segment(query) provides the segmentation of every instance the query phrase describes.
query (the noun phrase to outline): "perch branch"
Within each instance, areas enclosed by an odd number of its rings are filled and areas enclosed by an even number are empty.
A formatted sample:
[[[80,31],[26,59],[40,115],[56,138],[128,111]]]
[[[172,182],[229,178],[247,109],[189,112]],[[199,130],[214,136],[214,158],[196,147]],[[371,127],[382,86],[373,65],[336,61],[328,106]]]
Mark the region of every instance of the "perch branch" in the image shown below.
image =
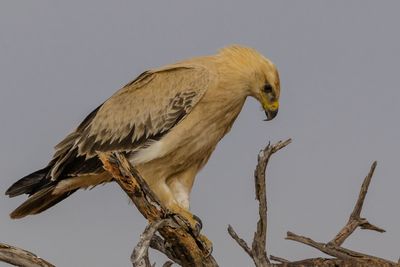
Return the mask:
[[[39,257],[31,252],[12,246],[0,242],[0,261],[8,263],[12,265],[24,267],[55,267],[55,266],[43,259]]]
[[[268,144],[266,148],[259,152],[257,166],[254,174],[256,198],[259,202],[259,220],[257,224],[257,229],[254,236],[251,249],[244,240],[240,238],[231,226],[228,227],[228,232],[230,235],[243,249],[253,260],[256,266],[258,267],[271,265],[266,252],[267,223],[267,211],[266,188],[266,170],[270,157],[275,153],[286,146],[291,143],[291,139],[284,141],[280,141],[274,145]]]
[[[158,231],[161,235],[170,245],[167,249],[170,256],[175,259],[183,266],[208,267],[218,266],[211,254],[210,248],[208,246],[208,239],[204,236],[200,235],[198,236],[191,232],[183,222],[176,215],[171,213],[159,200],[149,187],[146,182],[129,162],[123,153],[102,153],[98,155],[104,167],[113,177],[119,185],[130,198],[142,214],[150,223],[164,219],[169,219],[166,224],[159,228]]]

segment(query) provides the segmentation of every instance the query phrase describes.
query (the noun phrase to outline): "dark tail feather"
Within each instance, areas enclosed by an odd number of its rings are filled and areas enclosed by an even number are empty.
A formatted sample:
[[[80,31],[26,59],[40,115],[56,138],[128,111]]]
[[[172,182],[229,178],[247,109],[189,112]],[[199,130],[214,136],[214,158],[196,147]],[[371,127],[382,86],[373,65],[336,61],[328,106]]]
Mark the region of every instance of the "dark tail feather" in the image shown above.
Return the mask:
[[[28,215],[37,214],[53,206],[59,202],[66,198],[77,190],[74,190],[55,195],[53,193],[56,185],[53,185],[42,189],[34,194],[12,212],[9,216],[13,219],[17,219],[22,218]]]
[[[50,168],[48,167],[45,168],[37,171],[22,178],[16,182],[6,191],[6,195],[10,197],[14,197],[23,194],[27,194],[31,195],[42,188],[45,184],[48,184],[48,180],[44,178],[47,174]]]

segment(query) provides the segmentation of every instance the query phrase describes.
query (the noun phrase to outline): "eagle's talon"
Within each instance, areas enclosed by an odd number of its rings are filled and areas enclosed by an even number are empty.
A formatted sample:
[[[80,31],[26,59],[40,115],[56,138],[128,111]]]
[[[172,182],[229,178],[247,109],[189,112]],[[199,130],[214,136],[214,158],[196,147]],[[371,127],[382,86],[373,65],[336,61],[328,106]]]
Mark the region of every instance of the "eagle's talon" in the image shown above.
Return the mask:
[[[202,228],[202,223],[199,217],[198,217],[194,215],[188,210],[178,205],[172,205],[168,208],[170,209],[170,213],[173,217],[178,223],[178,224],[187,228],[193,235],[193,236],[198,237]]]
[[[197,216],[184,209],[183,208],[182,212],[176,212],[172,214],[174,219],[176,220],[179,225],[187,228],[190,232],[196,239],[196,241],[199,246],[204,253],[205,257],[207,257],[211,254],[213,250],[213,246],[211,241],[205,236],[201,234],[200,234],[202,227],[202,223],[201,219]]]
[[[191,215],[193,215],[193,219],[196,220],[199,226],[199,232],[200,232],[203,226],[203,224],[200,218],[194,214]]]
[[[193,235],[193,236],[198,237],[202,228],[202,224],[200,220],[199,220],[197,216],[192,216],[188,211],[187,214],[178,213],[174,213],[174,218],[178,223],[178,224],[187,228]],[[190,216],[186,216],[189,215],[190,214]]]

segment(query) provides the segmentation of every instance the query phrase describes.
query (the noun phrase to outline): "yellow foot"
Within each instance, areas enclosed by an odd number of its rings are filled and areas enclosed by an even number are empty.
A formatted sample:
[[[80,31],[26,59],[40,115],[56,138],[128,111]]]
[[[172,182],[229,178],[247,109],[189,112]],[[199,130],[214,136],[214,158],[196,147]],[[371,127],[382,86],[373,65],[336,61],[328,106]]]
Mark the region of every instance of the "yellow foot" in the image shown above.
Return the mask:
[[[202,223],[200,219],[196,216],[186,209],[182,207],[177,204],[173,204],[175,205],[170,205],[168,208],[172,214],[174,214],[179,223],[184,224],[194,236],[198,237],[202,228]]]

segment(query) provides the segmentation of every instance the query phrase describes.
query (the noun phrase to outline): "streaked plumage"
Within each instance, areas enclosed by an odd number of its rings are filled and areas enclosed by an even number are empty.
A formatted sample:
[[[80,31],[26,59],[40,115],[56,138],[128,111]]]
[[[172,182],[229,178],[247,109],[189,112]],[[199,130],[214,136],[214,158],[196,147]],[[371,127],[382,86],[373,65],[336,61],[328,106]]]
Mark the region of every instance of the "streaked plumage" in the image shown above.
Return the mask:
[[[11,213],[11,218],[20,218],[30,214],[36,214],[52,206],[67,197],[78,189],[90,187],[113,180],[104,170],[97,156],[97,152],[117,151],[125,153],[163,203],[176,212],[189,208],[189,195],[196,175],[207,161],[218,142],[229,130],[241,110],[247,96],[252,96],[259,100],[270,120],[277,114],[280,89],[278,72],[273,64],[253,49],[239,46],[233,46],[222,49],[217,55],[195,58],[142,73],[133,81],[118,91],[90,114],[85,119],[77,128],[55,147],[56,151],[48,166],[19,180],[7,190],[6,194],[12,197],[22,194],[29,194],[29,199]]]

